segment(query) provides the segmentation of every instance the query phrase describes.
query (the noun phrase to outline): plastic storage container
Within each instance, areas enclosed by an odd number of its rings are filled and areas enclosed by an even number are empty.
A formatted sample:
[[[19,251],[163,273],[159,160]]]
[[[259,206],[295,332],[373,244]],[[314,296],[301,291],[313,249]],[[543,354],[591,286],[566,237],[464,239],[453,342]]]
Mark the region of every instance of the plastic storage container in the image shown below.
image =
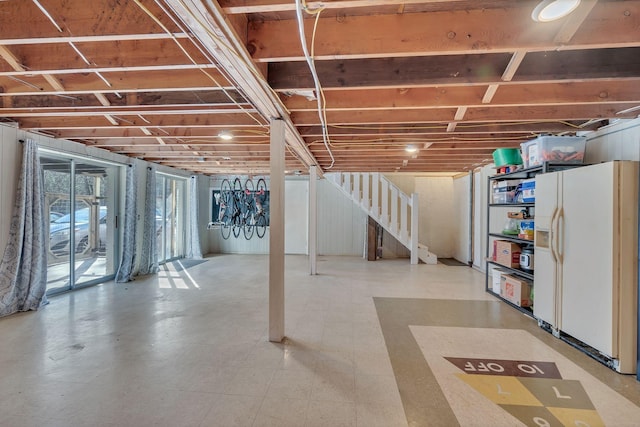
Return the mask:
[[[583,164],[586,144],[586,137],[560,136],[541,136],[533,140],[521,144],[522,152],[522,156],[525,168],[539,165],[544,162],[565,163]]]

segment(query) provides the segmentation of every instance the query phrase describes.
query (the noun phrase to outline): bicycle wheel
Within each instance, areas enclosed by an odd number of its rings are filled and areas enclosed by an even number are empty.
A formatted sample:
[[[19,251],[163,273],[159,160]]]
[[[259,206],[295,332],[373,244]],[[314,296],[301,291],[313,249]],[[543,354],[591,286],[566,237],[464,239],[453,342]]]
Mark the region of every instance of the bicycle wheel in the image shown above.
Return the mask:
[[[259,238],[263,238],[266,232],[266,218],[264,214],[265,213],[260,213],[255,220],[255,228],[256,233]]]
[[[262,205],[265,201],[267,196],[267,187],[266,183],[264,179],[260,178],[257,182],[255,196],[257,201],[261,203]]]
[[[220,212],[224,209],[227,213],[231,208],[231,189],[229,181],[225,178],[221,183],[220,192],[220,199],[219,203],[220,205],[220,209],[218,218],[219,222],[227,223],[229,222],[224,221]]]
[[[225,224],[224,223],[221,227],[221,231],[222,237],[225,241],[226,240],[230,237],[231,231],[232,226]]]
[[[254,219],[253,215],[251,215],[248,221],[246,221],[243,228],[244,236],[246,240],[250,240],[253,236],[255,229]]]
[[[245,194],[245,195],[250,196],[251,196],[254,191],[254,187],[253,182],[251,178],[248,178],[245,182],[244,186]]]
[[[233,182],[233,188],[234,192],[241,192],[243,188],[242,189],[242,184],[239,178],[236,177]]]

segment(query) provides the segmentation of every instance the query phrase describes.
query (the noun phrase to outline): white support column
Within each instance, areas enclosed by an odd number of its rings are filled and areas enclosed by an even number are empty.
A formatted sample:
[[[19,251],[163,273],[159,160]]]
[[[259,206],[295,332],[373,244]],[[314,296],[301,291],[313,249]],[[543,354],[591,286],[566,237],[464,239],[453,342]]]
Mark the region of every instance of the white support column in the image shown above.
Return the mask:
[[[317,166],[310,166],[309,171],[309,245],[308,249],[310,264],[310,275],[317,275]]]
[[[285,155],[285,122],[280,119],[272,119],[270,129],[270,192],[269,253],[269,342],[281,342],[284,338],[284,316],[285,312],[284,301],[284,272],[285,267],[284,246],[285,242],[284,229],[284,199]]]
[[[410,239],[411,245],[411,261],[410,259],[411,264],[418,264],[419,260],[418,252],[419,228],[419,208],[418,193],[412,193],[411,196],[411,241]]]

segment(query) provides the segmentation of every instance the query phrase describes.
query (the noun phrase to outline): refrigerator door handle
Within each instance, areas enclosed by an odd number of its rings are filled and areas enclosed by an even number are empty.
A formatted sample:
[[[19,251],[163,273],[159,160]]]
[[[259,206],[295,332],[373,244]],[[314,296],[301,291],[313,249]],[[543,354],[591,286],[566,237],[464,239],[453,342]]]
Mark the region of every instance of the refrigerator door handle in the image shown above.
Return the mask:
[[[549,248],[554,265],[557,261],[557,257],[555,251],[555,221],[558,210],[557,206],[555,206],[551,216],[549,235],[550,233],[549,240]]]
[[[561,265],[563,263],[564,253],[564,210],[565,209],[561,208],[558,215],[557,219],[556,236],[556,251],[558,259]]]

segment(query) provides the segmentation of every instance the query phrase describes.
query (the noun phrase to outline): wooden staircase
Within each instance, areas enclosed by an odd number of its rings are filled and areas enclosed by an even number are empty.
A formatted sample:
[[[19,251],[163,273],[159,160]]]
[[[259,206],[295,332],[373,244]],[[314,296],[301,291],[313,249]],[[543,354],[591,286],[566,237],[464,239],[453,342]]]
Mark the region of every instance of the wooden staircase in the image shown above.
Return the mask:
[[[418,197],[416,192],[409,196],[404,193],[380,173],[369,173],[358,172],[354,173],[325,173],[325,178],[339,189],[411,252],[411,264],[418,264],[418,259],[427,264],[437,264],[437,256],[429,251],[427,246],[418,242],[418,226],[419,220]]]

